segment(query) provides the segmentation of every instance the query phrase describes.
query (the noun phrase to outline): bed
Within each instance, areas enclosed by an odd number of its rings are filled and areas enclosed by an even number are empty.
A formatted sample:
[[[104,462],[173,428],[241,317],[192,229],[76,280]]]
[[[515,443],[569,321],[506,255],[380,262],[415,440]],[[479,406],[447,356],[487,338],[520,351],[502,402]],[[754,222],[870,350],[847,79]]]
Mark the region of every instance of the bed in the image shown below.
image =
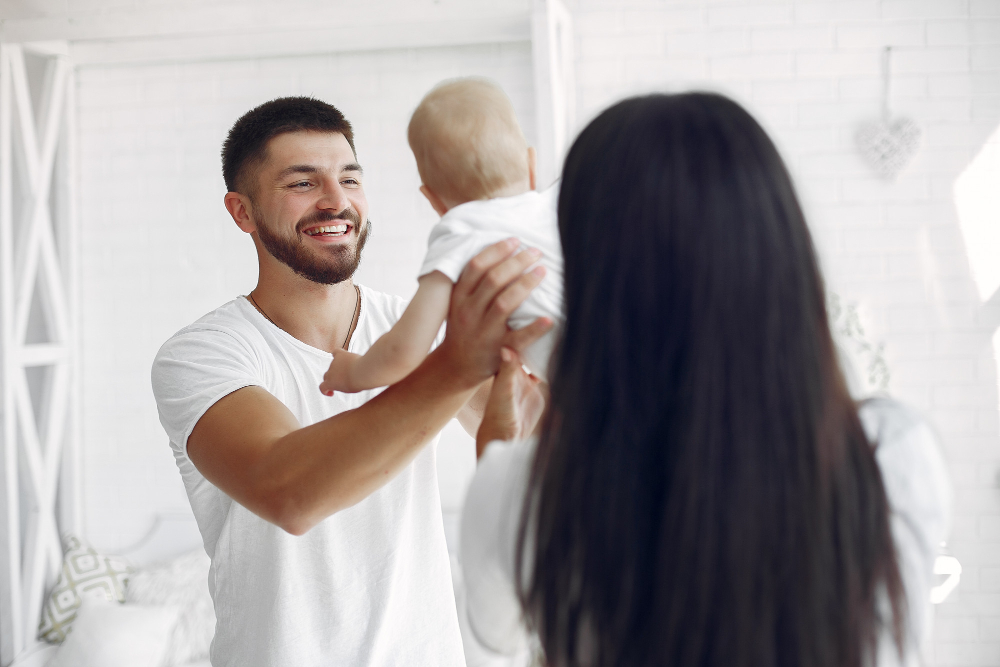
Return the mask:
[[[70,665],[77,667],[92,664],[104,667],[211,667],[206,653],[214,630],[214,614],[207,586],[208,562],[194,518],[189,514],[158,514],[146,535],[137,543],[107,558],[128,565],[130,574],[124,603],[84,601],[71,630],[62,645],[39,641],[23,649],[10,667],[41,667]],[[159,649],[151,647],[150,632],[158,635]],[[106,630],[108,624],[112,624],[110,636]]]

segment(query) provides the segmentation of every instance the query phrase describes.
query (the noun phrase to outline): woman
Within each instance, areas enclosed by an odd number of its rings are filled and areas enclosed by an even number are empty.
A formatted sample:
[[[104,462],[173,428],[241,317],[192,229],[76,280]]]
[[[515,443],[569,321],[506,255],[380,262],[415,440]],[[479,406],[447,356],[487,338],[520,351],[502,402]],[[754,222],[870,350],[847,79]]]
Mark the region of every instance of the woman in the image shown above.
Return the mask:
[[[948,487],[930,430],[908,411],[887,399],[857,405],[850,397],[836,359],[815,252],[788,173],[768,136],[740,106],[719,95],[696,93],[632,98],[607,109],[580,134],[566,160],[559,203],[559,224],[565,259],[566,327],[553,362],[550,405],[536,441],[491,444],[481,461],[463,512],[462,546],[469,624],[485,646],[501,652],[515,652],[523,645],[522,618],[537,638],[549,665],[611,665],[847,667],[905,664],[918,657],[935,548],[946,534]],[[511,440],[531,430],[539,401],[537,390],[507,352],[478,440]]]

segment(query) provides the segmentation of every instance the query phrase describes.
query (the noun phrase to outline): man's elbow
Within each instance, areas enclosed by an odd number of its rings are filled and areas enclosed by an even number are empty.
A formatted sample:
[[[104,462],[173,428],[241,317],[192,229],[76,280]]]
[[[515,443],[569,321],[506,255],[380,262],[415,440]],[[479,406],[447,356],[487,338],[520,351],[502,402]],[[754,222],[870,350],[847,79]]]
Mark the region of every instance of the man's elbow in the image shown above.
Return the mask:
[[[272,492],[264,502],[262,517],[293,536],[302,536],[314,527],[318,522],[308,507],[292,494],[280,492]]]
[[[301,536],[308,532],[327,517],[354,504],[349,501],[333,502],[328,498],[326,502],[321,505],[302,499],[295,492],[275,494],[268,504],[267,516],[263,517],[286,532],[294,536]]]
[[[307,533],[315,524],[297,517],[284,520],[277,524],[279,528],[280,528],[291,535],[298,537]]]

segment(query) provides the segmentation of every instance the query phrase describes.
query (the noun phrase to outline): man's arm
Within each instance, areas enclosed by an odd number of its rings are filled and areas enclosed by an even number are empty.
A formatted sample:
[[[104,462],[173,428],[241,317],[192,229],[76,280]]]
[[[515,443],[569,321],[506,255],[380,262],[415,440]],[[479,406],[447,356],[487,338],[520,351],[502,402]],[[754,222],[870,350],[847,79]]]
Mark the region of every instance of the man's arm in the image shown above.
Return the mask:
[[[523,271],[537,260],[537,254],[527,251],[511,256],[518,243],[511,241],[490,246],[471,261],[453,290],[448,330],[444,341],[412,374],[360,407],[303,428],[283,404],[259,386],[241,389],[215,403],[197,423],[188,440],[188,455],[203,476],[239,503],[292,534],[302,535],[322,519],[365,498],[393,478],[468,400],[475,390],[498,369],[502,345],[522,350],[551,327],[551,322],[539,320],[525,329],[510,331],[505,324],[509,316],[539,282],[545,270]]]
[[[355,392],[389,385],[401,380],[418,366],[427,354],[448,313],[453,285],[452,281],[441,272],[435,271],[420,278],[418,290],[399,319],[389,331],[384,334],[362,355],[341,351],[334,352],[334,358],[319,388],[324,394],[331,395],[334,391]]]

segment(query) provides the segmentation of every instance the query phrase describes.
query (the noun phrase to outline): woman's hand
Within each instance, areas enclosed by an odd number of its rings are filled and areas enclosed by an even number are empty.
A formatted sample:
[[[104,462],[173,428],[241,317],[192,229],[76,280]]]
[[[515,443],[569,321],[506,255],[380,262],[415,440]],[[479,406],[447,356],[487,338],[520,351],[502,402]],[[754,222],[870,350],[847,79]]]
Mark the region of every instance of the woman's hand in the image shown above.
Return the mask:
[[[546,406],[545,386],[540,379],[525,372],[517,352],[505,347],[501,349],[501,365],[493,383],[492,388],[476,438],[477,459],[481,456],[487,444],[495,440],[511,440],[524,439],[533,433]]]

